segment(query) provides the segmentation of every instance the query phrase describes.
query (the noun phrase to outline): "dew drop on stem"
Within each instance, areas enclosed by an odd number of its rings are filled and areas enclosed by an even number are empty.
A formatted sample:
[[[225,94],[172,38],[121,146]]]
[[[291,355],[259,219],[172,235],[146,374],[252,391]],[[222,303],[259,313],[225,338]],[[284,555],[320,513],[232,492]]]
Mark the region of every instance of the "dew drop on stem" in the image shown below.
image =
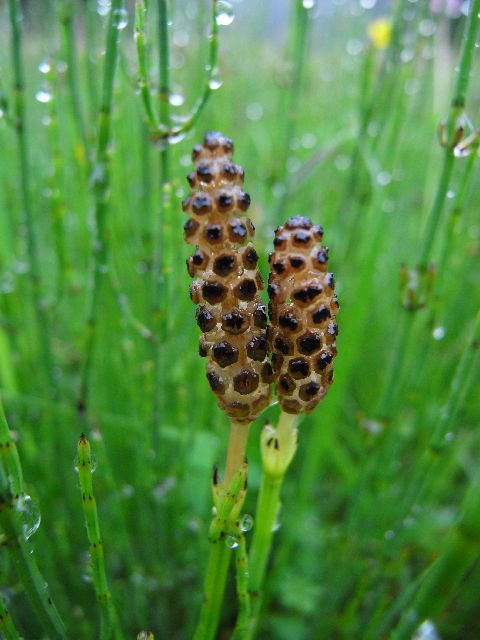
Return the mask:
[[[246,532],[250,531],[253,527],[254,521],[253,517],[249,514],[243,514],[240,518],[239,524],[242,532]]]
[[[15,509],[19,515],[21,530],[26,540],[28,540],[39,528],[41,520],[40,510],[37,504],[30,496],[25,494],[21,496],[16,500]]]
[[[228,2],[220,0],[217,3],[216,17],[215,17],[217,25],[222,26],[229,26],[233,21],[235,17],[234,11],[232,5]]]
[[[113,14],[113,26],[118,30],[123,30],[128,24],[128,14],[127,10],[123,7],[122,7],[115,10]]]
[[[233,550],[237,548],[239,544],[238,538],[236,536],[232,535],[227,535],[225,539],[225,544],[228,548]]]

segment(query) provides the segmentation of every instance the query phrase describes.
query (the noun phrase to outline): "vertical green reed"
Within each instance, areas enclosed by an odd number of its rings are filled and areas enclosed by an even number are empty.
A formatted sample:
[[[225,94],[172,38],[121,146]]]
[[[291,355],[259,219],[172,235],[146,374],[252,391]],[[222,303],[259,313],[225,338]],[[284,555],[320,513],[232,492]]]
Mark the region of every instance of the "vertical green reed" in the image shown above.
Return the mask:
[[[111,122],[114,82],[118,59],[119,30],[117,26],[118,12],[123,6],[123,0],[113,0],[107,29],[106,46],[101,103],[98,116],[96,156],[91,177],[95,210],[94,214],[95,224],[91,263],[92,279],[87,307],[86,331],[84,357],[77,406],[78,410],[82,413],[86,411],[89,392],[89,386],[95,347],[103,283],[108,269],[107,263],[109,242],[107,219],[110,202],[110,154],[109,147],[111,140]]]
[[[0,525],[6,538],[8,551],[17,572],[27,598],[38,620],[50,639],[66,639],[65,627],[52,599],[46,582],[40,572],[28,543],[21,518],[23,509],[19,508],[20,502],[24,496],[23,475],[20,461],[16,445],[11,436],[4,412],[3,403],[0,397]]]
[[[450,601],[459,585],[461,580],[470,567],[480,558],[480,473],[477,471],[465,495],[455,524],[447,537],[440,556],[425,572],[418,590],[409,606],[402,615],[399,624],[390,636],[392,640],[409,640],[420,623],[439,614]]]
[[[282,104],[281,111],[285,113],[281,149],[279,153],[279,176],[285,187],[285,191],[280,198],[275,218],[282,221],[285,217],[285,210],[288,200],[289,184],[287,163],[291,150],[290,146],[296,130],[300,109],[302,102],[300,98],[302,87],[306,54],[306,50],[310,9],[305,6],[302,0],[296,0],[292,6],[293,16],[288,59],[292,66],[287,72],[289,76],[288,92],[286,96],[286,105]]]
[[[36,231],[34,227],[34,209],[32,205],[29,148],[26,119],[24,70],[22,52],[22,34],[21,30],[22,18],[20,2],[16,0],[9,0],[8,6],[12,41],[12,56],[14,76],[13,111],[12,115],[14,120],[18,146],[21,202],[25,219],[27,248],[33,303],[37,326],[40,352],[49,387],[49,393],[55,396],[57,389],[57,383],[55,379],[51,335],[43,293],[40,265],[41,264],[37,241]]]
[[[69,93],[69,97],[71,101],[74,124],[77,131],[78,138],[83,148],[83,154],[87,161],[88,167],[89,153],[88,135],[80,97],[77,66],[78,54],[75,37],[75,4],[73,0],[57,0],[60,28],[62,54],[67,64],[67,70],[66,70]]]
[[[15,624],[11,617],[10,613],[6,607],[4,600],[0,596],[0,633],[4,636],[5,640],[20,640],[20,636],[18,631],[15,626]]]
[[[476,47],[476,39],[479,21],[480,0],[472,0],[461,49],[459,65],[448,116],[444,128],[444,150],[442,167],[434,199],[421,234],[416,271],[421,282],[418,287],[425,286],[434,242],[443,229],[441,222],[455,159],[455,148],[463,135],[463,126],[461,119],[464,113],[473,57]],[[398,387],[397,383],[403,369],[405,353],[409,334],[412,328],[417,309],[403,310],[397,327],[391,358],[387,369],[384,387],[378,406],[378,414],[381,419],[391,417],[394,410]]]
[[[77,449],[78,461],[78,474],[87,534],[90,545],[90,553],[92,568],[93,582],[100,612],[100,640],[109,640],[113,635],[117,640],[123,637],[119,627],[116,613],[108,585],[104,561],[104,552],[103,541],[101,537],[95,497],[93,492],[91,447],[87,438],[82,434],[79,440]]]

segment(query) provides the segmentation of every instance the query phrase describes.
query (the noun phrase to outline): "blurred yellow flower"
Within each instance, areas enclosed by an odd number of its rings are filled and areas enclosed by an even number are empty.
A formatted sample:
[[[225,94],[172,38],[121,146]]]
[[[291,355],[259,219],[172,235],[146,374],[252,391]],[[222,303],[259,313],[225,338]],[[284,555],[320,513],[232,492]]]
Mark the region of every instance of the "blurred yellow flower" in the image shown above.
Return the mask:
[[[392,27],[392,23],[390,18],[386,18],[379,18],[369,23],[367,30],[374,47],[378,49],[384,49],[388,47],[391,39]]]

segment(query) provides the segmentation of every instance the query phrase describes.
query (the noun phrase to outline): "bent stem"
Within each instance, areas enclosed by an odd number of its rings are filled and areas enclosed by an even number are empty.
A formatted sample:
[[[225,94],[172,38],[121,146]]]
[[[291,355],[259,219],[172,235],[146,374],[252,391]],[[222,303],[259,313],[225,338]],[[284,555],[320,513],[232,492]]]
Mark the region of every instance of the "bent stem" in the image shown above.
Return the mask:
[[[231,550],[226,546],[224,538],[227,529],[232,523],[232,516],[230,512],[225,521],[223,531],[211,541],[210,551],[203,588],[203,601],[201,609],[199,622],[193,640],[213,640],[216,635],[220,617],[231,554]],[[243,424],[232,421],[227,453],[225,477],[223,488],[228,487],[230,494],[236,477],[244,464],[250,424]],[[214,477],[214,485],[216,481],[216,471]]]
[[[261,438],[261,446],[263,465],[263,472],[256,512],[254,534],[248,562],[249,566],[249,588],[251,599],[251,613],[249,623],[240,631],[240,618],[237,624],[238,639],[249,640],[254,637],[262,604],[262,592],[264,584],[267,565],[271,551],[276,520],[280,506],[280,493],[286,472],[295,453],[297,444],[297,415],[282,413],[277,427],[274,431],[268,424],[264,429]]]

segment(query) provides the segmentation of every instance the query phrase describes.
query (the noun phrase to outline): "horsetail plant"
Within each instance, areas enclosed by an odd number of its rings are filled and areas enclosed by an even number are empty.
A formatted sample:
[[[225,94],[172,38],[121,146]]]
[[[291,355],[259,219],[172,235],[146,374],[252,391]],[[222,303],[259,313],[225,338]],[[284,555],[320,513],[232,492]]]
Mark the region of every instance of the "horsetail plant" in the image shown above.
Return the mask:
[[[29,548],[28,540],[40,523],[35,517],[36,522],[26,522],[25,518],[31,505],[31,498],[25,494],[22,469],[16,445],[11,436],[4,410],[2,401],[0,396],[0,527],[4,537],[3,541],[9,552],[28,600],[39,622],[49,638],[61,640],[67,637],[65,627],[53,601],[46,583]],[[5,634],[10,633],[12,638],[16,638],[14,625],[6,611],[4,615]]]
[[[134,33],[138,63],[138,85],[149,135],[151,140],[159,150],[160,170],[160,204],[154,227],[154,248],[152,264],[152,330],[158,339],[152,342],[153,382],[152,405],[152,441],[154,448],[158,448],[158,429],[161,412],[161,387],[163,364],[161,360],[161,349],[167,333],[167,319],[169,315],[166,310],[170,308],[171,292],[171,239],[172,229],[171,224],[172,194],[170,156],[170,144],[182,139],[187,132],[192,129],[206,105],[213,87],[212,80],[217,70],[218,47],[217,0],[211,0],[211,32],[209,38],[209,54],[202,93],[190,113],[181,125],[175,124],[171,116],[170,101],[171,88],[169,35],[168,31],[169,17],[169,8],[166,0],[157,0],[159,73],[156,108],[152,100],[152,82],[149,76],[148,53],[146,26],[149,4],[148,0],[135,0],[135,22]]]
[[[254,225],[244,214],[250,206],[250,197],[243,189],[244,169],[232,162],[233,142],[218,132],[208,132],[202,145],[195,145],[192,156],[196,169],[187,176],[192,191],[181,206],[189,216],[184,226],[185,240],[197,248],[187,261],[187,270],[194,280],[190,288],[191,300],[197,305],[196,320],[201,332],[199,354],[207,359],[207,378],[218,404],[231,420],[231,426],[224,481],[220,484],[214,472],[214,490],[217,514],[220,510],[222,526],[213,540],[205,585],[205,597],[196,639],[213,638],[218,622],[231,551],[218,539],[226,537],[238,514],[231,506],[232,500],[241,506],[243,499],[237,484],[245,467],[244,460],[250,424],[270,402],[270,387],[274,373],[268,359],[268,346],[266,332],[267,316],[265,307],[257,293],[264,286],[257,268],[258,256],[250,241],[254,234]],[[218,516],[212,524],[217,530]]]
[[[100,611],[100,640],[108,640],[113,636],[117,640],[124,638],[119,627],[116,613],[107,581],[104,560],[103,542],[101,538],[96,502],[93,491],[92,472],[92,459],[90,443],[83,433],[78,441],[77,452],[77,469],[78,474],[87,534],[90,546],[90,555],[92,566],[92,574],[95,591]]]
[[[306,217],[294,216],[275,231],[274,250],[269,256],[270,269],[268,291],[270,299],[269,312],[271,323],[269,327],[269,345],[272,352],[272,363],[276,378],[276,388],[282,410],[277,429],[267,424],[262,431],[260,442],[263,470],[255,520],[256,524],[249,556],[249,589],[252,600],[250,619],[247,626],[239,616],[236,633],[239,640],[253,639],[262,603],[262,590],[280,504],[280,493],[284,478],[297,449],[297,420],[299,414],[312,411],[321,399],[325,396],[333,381],[333,360],[336,354],[338,300],[334,292],[335,284],[333,274],[328,271],[328,249],[322,246],[323,229]]]
[[[81,415],[87,410],[87,404],[99,315],[101,302],[102,288],[107,268],[108,244],[107,218],[110,201],[109,191],[110,181],[110,159],[109,146],[111,139],[111,115],[113,104],[113,90],[118,58],[119,29],[118,20],[119,13],[123,7],[123,0],[113,0],[110,13],[106,39],[106,49],[102,93],[98,117],[97,145],[95,163],[91,177],[95,206],[94,219],[95,223],[91,267],[92,273],[87,310],[84,360],[81,374],[79,394],[77,400],[77,409]]]
[[[19,0],[9,0],[8,6],[12,40],[12,54],[14,74],[14,84],[12,118],[16,131],[18,147],[21,200],[25,218],[27,251],[34,309],[41,352],[51,395],[55,396],[57,392],[57,383],[55,378],[51,336],[46,307],[43,297],[43,287],[40,267],[41,263],[34,223],[34,214],[31,193],[31,184],[25,101],[25,90],[24,67],[22,51],[21,8]]]

